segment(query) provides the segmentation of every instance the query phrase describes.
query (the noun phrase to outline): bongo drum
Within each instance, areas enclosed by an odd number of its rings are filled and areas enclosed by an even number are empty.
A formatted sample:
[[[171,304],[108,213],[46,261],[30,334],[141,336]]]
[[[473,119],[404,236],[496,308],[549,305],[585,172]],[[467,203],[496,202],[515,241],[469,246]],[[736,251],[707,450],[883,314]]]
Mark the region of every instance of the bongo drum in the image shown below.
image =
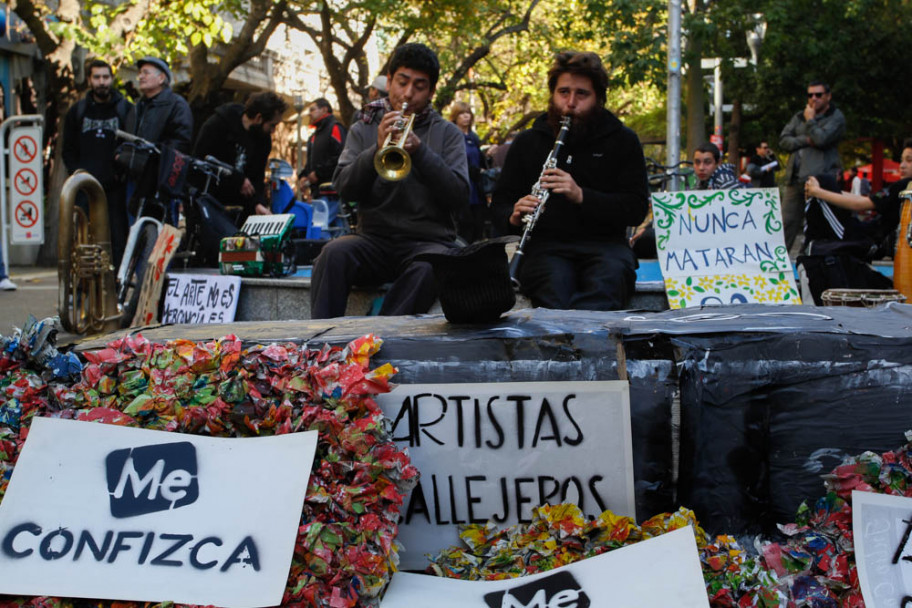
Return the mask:
[[[894,288],[907,297],[912,297],[912,217],[912,200],[906,197],[901,206],[900,223],[894,257]],[[911,191],[907,190],[900,194],[904,195]]]
[[[827,289],[821,295],[821,300],[824,306],[841,306],[870,308],[892,302],[898,302],[902,303],[906,301],[906,297],[897,290],[848,289]]]

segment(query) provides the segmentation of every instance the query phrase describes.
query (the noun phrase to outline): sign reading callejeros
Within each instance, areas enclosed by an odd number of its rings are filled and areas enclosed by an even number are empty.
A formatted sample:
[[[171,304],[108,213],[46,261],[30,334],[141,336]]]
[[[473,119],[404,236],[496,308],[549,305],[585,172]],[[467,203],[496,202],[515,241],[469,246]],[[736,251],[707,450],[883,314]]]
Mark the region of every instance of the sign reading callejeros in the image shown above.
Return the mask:
[[[39,595],[189,603],[244,607],[272,606],[280,603],[286,582],[317,439],[315,432],[246,439],[210,438],[67,420],[35,418],[0,508],[0,594]],[[293,466],[279,467],[274,464],[293,462]]]
[[[620,515],[635,516],[628,384],[620,381],[591,382],[550,382],[404,385],[376,398],[385,415],[393,421],[393,439],[406,448],[422,477],[402,508],[399,535],[405,550],[400,554],[402,569],[423,569],[426,565],[425,553],[434,554],[459,542],[459,524],[493,522],[505,526],[531,521],[533,509],[542,504],[575,503],[589,516],[597,516],[608,508]]]

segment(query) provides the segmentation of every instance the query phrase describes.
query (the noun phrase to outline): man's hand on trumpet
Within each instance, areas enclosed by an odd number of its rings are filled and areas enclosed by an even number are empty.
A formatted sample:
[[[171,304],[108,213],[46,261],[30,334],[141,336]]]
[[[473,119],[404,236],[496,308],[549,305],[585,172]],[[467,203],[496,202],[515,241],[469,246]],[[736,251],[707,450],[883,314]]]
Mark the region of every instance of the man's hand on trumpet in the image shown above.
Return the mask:
[[[407,123],[408,116],[403,115],[403,113],[398,111],[393,111],[385,114],[382,119],[378,127],[378,149],[383,148],[388,136],[392,133],[391,144],[397,144],[402,131]],[[411,155],[421,144],[420,138],[415,134],[413,130],[410,130],[406,139],[402,147]]]

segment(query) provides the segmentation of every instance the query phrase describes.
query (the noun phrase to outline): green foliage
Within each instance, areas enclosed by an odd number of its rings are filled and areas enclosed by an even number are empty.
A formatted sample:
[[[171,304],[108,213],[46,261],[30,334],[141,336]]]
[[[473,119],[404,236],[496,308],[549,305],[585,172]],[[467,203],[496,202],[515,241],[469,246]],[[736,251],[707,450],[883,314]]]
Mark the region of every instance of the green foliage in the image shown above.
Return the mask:
[[[123,24],[121,19],[135,9],[135,2],[125,2],[112,7],[109,2],[89,0],[82,3],[81,19],[71,22],[57,21],[50,24],[49,29],[57,37],[73,40],[80,46],[89,50],[90,54],[105,58],[114,65],[127,64],[144,55],[156,55],[172,61],[188,53],[191,45],[203,43],[207,46],[228,42],[232,36],[232,27],[220,14],[239,14],[243,8],[238,0],[177,0],[173,1],[153,0],[148,10],[133,23]]]

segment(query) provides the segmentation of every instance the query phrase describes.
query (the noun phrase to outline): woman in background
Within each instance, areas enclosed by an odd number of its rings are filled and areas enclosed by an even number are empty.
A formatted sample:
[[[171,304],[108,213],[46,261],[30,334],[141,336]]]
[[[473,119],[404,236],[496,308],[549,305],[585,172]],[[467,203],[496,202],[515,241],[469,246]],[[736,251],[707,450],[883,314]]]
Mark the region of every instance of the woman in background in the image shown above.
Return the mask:
[[[480,148],[480,141],[476,133],[472,129],[474,122],[474,115],[467,102],[457,101],[452,104],[449,118],[464,134],[470,181],[470,203],[467,211],[462,217],[458,218],[458,235],[468,243],[483,239],[485,235],[485,226],[489,219],[488,205],[481,186],[481,175],[484,168],[484,158]]]

